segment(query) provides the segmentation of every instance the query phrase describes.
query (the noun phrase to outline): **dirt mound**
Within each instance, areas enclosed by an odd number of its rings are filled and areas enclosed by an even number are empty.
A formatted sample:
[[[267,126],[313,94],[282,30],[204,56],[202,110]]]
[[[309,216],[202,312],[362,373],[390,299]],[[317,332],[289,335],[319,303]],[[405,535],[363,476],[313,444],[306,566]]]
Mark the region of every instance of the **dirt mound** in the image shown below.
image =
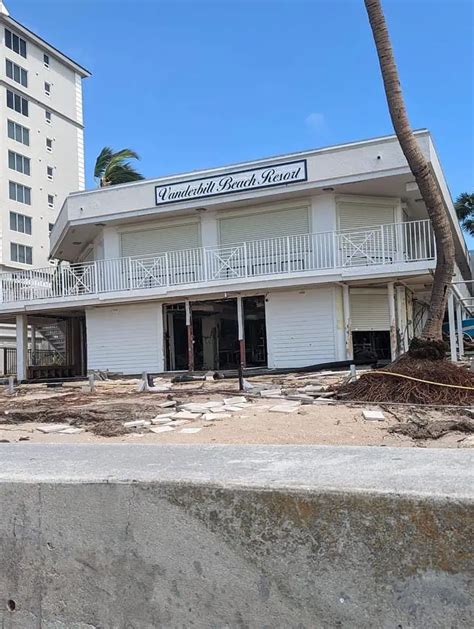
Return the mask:
[[[436,360],[418,359],[405,356],[385,368],[364,374],[355,382],[344,385],[337,390],[337,396],[345,400],[354,400],[372,402],[397,402],[418,404],[447,405],[459,405],[464,406],[474,404],[474,373],[465,368],[445,360]]]

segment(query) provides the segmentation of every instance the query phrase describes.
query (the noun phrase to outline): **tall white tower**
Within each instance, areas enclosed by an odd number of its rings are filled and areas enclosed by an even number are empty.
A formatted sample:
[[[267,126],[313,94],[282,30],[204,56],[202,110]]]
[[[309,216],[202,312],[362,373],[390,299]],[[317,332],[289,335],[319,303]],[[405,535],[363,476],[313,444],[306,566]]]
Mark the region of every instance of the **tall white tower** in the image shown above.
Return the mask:
[[[82,95],[82,79],[91,76],[89,72],[50,44],[11,17],[3,2],[0,0],[0,270],[25,269],[49,266],[49,234],[67,193],[85,188]],[[0,346],[8,344],[10,334],[1,327],[0,332]]]

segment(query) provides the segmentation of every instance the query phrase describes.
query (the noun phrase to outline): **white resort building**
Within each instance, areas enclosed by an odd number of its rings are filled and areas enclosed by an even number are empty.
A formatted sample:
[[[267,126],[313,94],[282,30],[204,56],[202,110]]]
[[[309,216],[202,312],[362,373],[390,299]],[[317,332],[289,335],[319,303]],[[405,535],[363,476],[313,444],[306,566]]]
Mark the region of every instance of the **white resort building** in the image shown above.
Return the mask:
[[[248,367],[292,368],[369,355],[388,360],[407,350],[410,338],[419,333],[424,321],[436,256],[435,243],[425,207],[396,137],[390,136],[72,194],[66,198],[50,236],[50,254],[60,265],[4,272],[0,276],[0,322],[17,323],[17,378],[21,380],[43,377],[84,375],[89,370],[108,370],[125,374],[187,370],[233,370],[241,363]],[[471,280],[468,252],[460,230],[446,182],[429,132],[423,129],[415,134],[442,191],[456,244],[456,280]],[[61,361],[51,366],[28,365],[28,329],[41,326],[43,321],[58,322],[65,348]],[[467,315],[468,294],[462,284],[456,284],[449,304],[456,309],[459,322]]]
[[[47,266],[49,257],[49,235],[68,192],[84,189],[83,117],[82,112],[82,79],[90,75],[85,69],[11,17],[4,4],[0,1],[0,270],[7,271]],[[0,347],[15,346],[15,330],[8,326],[0,326]],[[50,335],[44,325],[42,339]]]

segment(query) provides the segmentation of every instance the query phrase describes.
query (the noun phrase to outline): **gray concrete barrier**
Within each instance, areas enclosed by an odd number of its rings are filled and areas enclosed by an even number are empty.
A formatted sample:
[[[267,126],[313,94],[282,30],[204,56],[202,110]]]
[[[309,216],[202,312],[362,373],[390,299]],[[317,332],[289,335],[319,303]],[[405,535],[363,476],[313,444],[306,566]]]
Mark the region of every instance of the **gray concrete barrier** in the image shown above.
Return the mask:
[[[268,628],[322,629],[331,628],[455,629],[473,626],[472,588],[472,491],[473,453],[467,450],[434,450],[348,447],[71,445],[0,445],[0,617],[2,629],[43,629]]]

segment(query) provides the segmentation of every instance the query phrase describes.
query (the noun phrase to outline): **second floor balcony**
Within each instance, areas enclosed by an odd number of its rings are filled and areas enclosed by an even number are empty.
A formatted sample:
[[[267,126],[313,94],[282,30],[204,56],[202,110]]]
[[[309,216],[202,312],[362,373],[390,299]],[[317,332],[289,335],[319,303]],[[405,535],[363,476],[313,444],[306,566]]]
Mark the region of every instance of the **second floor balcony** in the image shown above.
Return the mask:
[[[219,284],[231,291],[232,286],[259,279],[272,280],[280,278],[311,277],[330,274],[336,270],[352,269],[354,275],[359,268],[362,275],[370,267],[389,270],[399,266],[401,271],[412,263],[431,262],[435,260],[435,243],[430,221],[418,221],[388,224],[352,230],[313,233],[250,241],[214,247],[163,252],[141,257],[128,257],[0,273],[1,304],[5,307],[24,302],[67,302],[107,294],[130,292],[163,295],[180,288],[184,293],[187,288],[208,288]]]

